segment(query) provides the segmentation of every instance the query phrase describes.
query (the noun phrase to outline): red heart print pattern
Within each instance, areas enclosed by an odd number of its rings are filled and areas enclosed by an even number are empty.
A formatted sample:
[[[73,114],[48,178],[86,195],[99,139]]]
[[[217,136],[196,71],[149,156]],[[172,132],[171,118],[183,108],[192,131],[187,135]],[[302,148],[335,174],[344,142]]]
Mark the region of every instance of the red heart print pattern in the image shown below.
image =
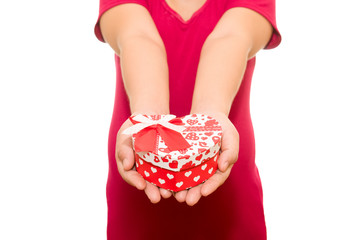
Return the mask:
[[[177,119],[173,124],[180,125],[184,125],[184,127],[181,131],[181,136],[191,145],[187,148],[170,151],[165,141],[157,136],[157,152],[147,152],[138,154],[145,161],[152,164],[151,166],[161,169],[163,168],[168,170],[172,174],[174,174],[170,171],[176,172],[191,169],[206,162],[211,157],[219,151],[221,151],[220,147],[221,143],[221,126],[219,126],[219,122],[213,118],[205,116],[201,116],[201,114],[192,114]],[[159,184],[158,177],[167,182],[171,179],[165,175],[161,175],[154,173],[150,167],[145,170],[150,174],[149,178],[153,177],[157,184]],[[136,169],[141,169],[142,165],[139,158]],[[198,180],[198,182],[204,181],[202,175]],[[145,178],[147,174],[144,173],[145,168],[141,173]],[[208,166],[202,172],[208,173]],[[194,173],[191,179],[198,176],[197,172],[196,175]],[[173,185],[182,180],[174,181]],[[216,169],[215,168],[211,172],[212,175]],[[182,187],[188,183],[184,182]]]
[[[178,157],[179,161],[181,159],[189,159],[190,157],[190,155],[186,155],[182,156],[180,156]]]
[[[187,134],[185,138],[191,140],[198,140],[199,138],[196,134],[195,132],[191,132]]]
[[[170,163],[169,162],[169,167],[172,168],[177,168],[178,166],[178,161],[174,160]]]
[[[198,161],[202,159],[202,155],[200,155],[195,158],[197,161]]]
[[[161,158],[163,162],[168,162],[171,157],[172,156],[168,154],[168,155],[165,156]]]
[[[195,125],[197,122],[198,124],[198,120],[188,119],[187,122],[189,125]]]
[[[217,168],[217,162],[213,161],[216,157],[210,157],[201,162],[200,166],[197,167],[191,166],[178,172],[161,168],[162,167],[154,166],[151,163],[145,162],[141,165],[139,164],[139,169],[136,170],[148,181],[162,188],[171,190],[176,192],[180,191],[196,186],[213,175]],[[135,157],[136,162],[139,163],[140,158],[139,157]],[[180,166],[180,160],[179,163]]]
[[[210,120],[209,120],[205,122],[205,126],[212,126],[217,124],[217,121],[214,119]]]
[[[202,147],[206,147],[207,145],[207,143],[205,142],[199,142],[199,145]]]
[[[206,148],[199,148],[198,151],[199,154],[207,150]]]
[[[189,162],[182,166],[180,170],[182,170],[190,168],[196,166],[194,165],[196,164],[191,161],[189,161]]]
[[[159,115],[149,115],[152,120],[160,120],[161,116]]]
[[[221,137],[215,136],[213,136],[212,139],[214,143],[215,144],[219,142],[220,138]]]
[[[178,150],[181,154],[185,154],[188,150],[189,149],[181,149],[183,150]]]

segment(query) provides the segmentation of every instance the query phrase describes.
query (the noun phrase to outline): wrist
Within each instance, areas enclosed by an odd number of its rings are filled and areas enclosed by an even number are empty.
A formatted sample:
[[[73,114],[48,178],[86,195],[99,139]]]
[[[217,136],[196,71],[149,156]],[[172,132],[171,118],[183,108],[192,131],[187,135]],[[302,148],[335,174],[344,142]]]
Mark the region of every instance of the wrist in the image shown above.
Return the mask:
[[[156,94],[153,92],[147,92],[140,94],[132,95],[128,96],[129,106],[130,104],[130,109],[132,114],[136,113],[141,114],[155,115],[160,114],[169,114],[170,110],[169,105],[169,96],[166,94],[161,94],[166,91],[160,91],[160,93]]]
[[[168,100],[158,99],[147,99],[145,102],[142,98],[141,101],[130,101],[130,105],[131,113],[132,115],[139,114],[156,115],[165,114],[169,114],[169,107]]]
[[[215,119],[220,122],[220,123],[222,126],[225,120],[228,119],[228,115],[225,113],[221,111],[219,111],[215,109],[201,109],[197,110],[193,110],[189,113],[192,114],[203,114],[207,116],[209,116]]]
[[[210,99],[208,95],[202,95],[198,94],[193,96],[193,98],[191,108],[191,112],[195,113],[198,112],[198,113],[205,112],[217,114],[215,113],[221,113],[227,116],[229,115],[230,110],[232,103],[232,101],[231,101],[224,96],[222,97],[219,96],[215,97],[210,97]]]
[[[190,114],[197,113],[203,114],[211,116],[212,115],[220,116],[224,116],[228,117],[229,113],[229,110],[220,107],[214,106],[202,106],[200,107],[192,106],[190,113]]]
[[[145,110],[140,110],[132,111],[131,114],[132,115],[142,114],[147,115],[165,115],[169,114],[169,111],[155,110],[143,109]]]
[[[137,107],[132,109],[131,111],[131,115],[141,114],[150,115],[165,115],[170,113],[169,108],[163,107],[148,107],[142,106],[144,107]]]

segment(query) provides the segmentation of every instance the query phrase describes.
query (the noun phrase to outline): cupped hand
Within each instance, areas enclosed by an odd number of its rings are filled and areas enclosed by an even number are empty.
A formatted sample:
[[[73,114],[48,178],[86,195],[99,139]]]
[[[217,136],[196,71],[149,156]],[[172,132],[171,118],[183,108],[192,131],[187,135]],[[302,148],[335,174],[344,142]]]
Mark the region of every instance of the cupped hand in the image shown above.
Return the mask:
[[[131,121],[128,118],[122,125],[119,130],[117,134],[116,144],[115,151],[115,156],[119,173],[126,182],[140,190],[144,190],[145,193],[149,199],[152,203],[156,203],[161,200],[161,196],[164,198],[168,198],[173,195],[170,191],[162,188],[160,188],[147,181],[136,171],[135,164],[135,160],[134,151],[132,147],[132,140],[131,135],[123,134],[122,133],[125,129],[133,125]]]
[[[220,112],[195,112],[198,113],[205,114],[214,118],[219,122],[222,127],[223,132],[219,158],[218,159],[218,168],[214,175],[204,182],[192,188],[175,193],[175,198],[180,202],[185,202],[190,206],[195,205],[200,199],[203,195],[205,197],[211,194],[219,187],[223,184],[228,177],[234,164],[238,160],[239,146],[239,134],[236,128],[225,114]]]

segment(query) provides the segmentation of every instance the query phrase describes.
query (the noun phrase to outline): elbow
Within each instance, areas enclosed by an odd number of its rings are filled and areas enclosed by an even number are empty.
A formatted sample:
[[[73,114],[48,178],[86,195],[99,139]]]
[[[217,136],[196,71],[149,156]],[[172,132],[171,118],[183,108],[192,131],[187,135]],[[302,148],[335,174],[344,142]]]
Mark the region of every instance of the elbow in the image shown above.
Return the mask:
[[[120,52],[122,51],[129,46],[133,46],[137,44],[142,44],[150,46],[159,48],[161,51],[166,52],[166,50],[163,42],[161,38],[156,38],[152,36],[150,36],[146,34],[132,34],[134,35],[123,36],[122,38],[118,38],[117,41],[117,45]]]
[[[213,43],[217,43],[221,42],[222,44],[226,44],[228,49],[230,47],[232,50],[238,52],[245,57],[247,58],[245,59],[249,59],[252,57],[253,53],[253,42],[251,38],[245,35],[242,35],[236,34],[231,33],[224,35],[209,35],[204,44],[204,46],[207,45],[212,45]]]

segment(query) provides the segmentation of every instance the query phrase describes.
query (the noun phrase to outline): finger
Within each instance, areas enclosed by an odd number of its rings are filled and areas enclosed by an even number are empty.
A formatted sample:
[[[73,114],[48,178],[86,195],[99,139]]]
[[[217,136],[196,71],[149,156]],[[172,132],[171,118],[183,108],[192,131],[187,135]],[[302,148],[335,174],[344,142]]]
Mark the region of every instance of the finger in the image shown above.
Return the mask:
[[[140,190],[144,190],[146,186],[146,182],[142,176],[136,171],[135,170],[125,171],[123,165],[121,161],[119,161],[118,163],[117,161],[118,170],[123,179],[129,184],[135,187]]]
[[[238,156],[236,152],[228,149],[225,149],[225,150],[220,153],[222,154],[219,154],[218,163],[219,170],[223,172],[227,171],[228,167],[236,162]]]
[[[185,202],[186,198],[186,197],[188,190],[181,190],[183,191],[176,192],[174,196],[178,202]]]
[[[172,196],[172,194],[169,190],[161,188],[159,189],[160,191],[160,193],[163,198],[168,198]]]
[[[127,136],[122,136],[118,138],[116,145],[117,145],[117,150],[116,148],[117,153],[118,161],[122,161],[125,170],[129,170],[134,166],[135,162],[134,155],[134,151],[132,147],[131,137]]]
[[[201,190],[201,195],[206,197],[207,196],[213,193],[217,188],[223,184],[228,177],[231,171],[231,169],[233,165],[232,165],[224,172],[222,172],[218,170],[217,169],[216,173],[207,180],[205,182]]]
[[[201,189],[203,185],[203,183],[200,184],[190,189],[189,190],[186,197],[186,203],[190,206],[192,206],[196,204],[200,199],[202,195],[201,194]]]
[[[161,197],[160,192],[158,187],[147,181],[146,180],[146,184],[145,193],[151,202],[155,204],[156,203],[158,203],[161,199]]]
[[[238,132],[234,126],[230,126],[230,127],[225,130],[224,130],[221,143],[220,158],[219,156],[218,162],[219,170],[225,172],[228,167],[229,166],[233,164],[237,161],[239,152],[239,136]]]

